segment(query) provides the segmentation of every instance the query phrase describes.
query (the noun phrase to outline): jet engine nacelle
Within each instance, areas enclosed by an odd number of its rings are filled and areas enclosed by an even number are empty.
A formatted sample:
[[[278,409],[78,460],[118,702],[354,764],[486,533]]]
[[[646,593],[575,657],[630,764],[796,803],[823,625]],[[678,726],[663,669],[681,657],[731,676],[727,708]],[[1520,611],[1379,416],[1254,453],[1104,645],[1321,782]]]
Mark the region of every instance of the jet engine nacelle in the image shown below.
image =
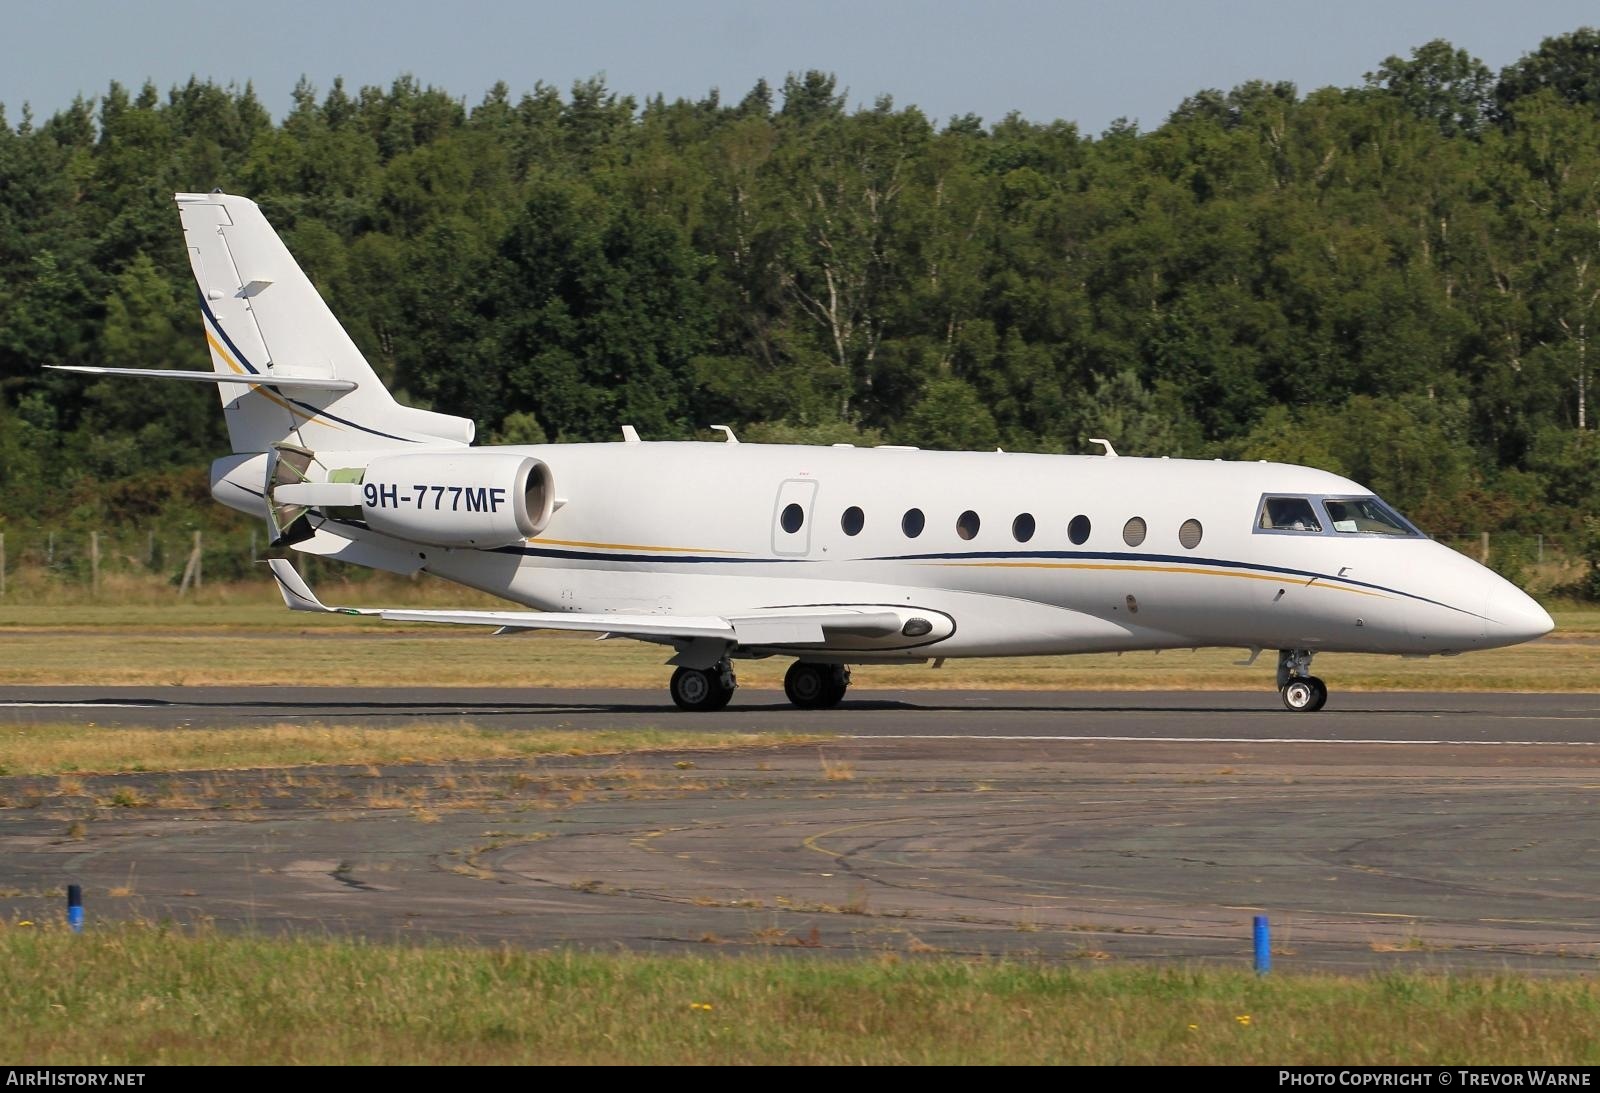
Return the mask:
[[[379,455],[368,463],[360,485],[361,513],[370,529],[417,543],[446,547],[492,548],[512,545],[545,530],[555,505],[553,475],[545,463],[530,456],[501,453],[464,451]]]

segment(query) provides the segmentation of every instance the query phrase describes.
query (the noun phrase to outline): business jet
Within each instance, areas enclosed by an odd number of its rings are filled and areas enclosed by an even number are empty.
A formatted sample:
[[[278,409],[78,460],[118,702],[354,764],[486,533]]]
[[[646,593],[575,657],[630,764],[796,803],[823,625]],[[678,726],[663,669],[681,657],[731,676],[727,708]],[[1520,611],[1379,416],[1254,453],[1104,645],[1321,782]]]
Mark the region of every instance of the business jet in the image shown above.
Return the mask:
[[[714,442],[645,442],[625,424],[618,442],[474,447],[472,421],[396,403],[253,201],[216,192],[176,194],[213,371],[62,366],[70,371],[211,383],[219,390],[233,452],[212,464],[211,491],[218,502],[266,521],[277,547],[399,574],[428,573],[508,600],[517,610],[423,610],[326,607],[285,558],[269,563],[289,609],[495,629],[584,631],[657,643],[670,651],[670,695],[679,708],[704,711],[726,707],[736,688],[734,663],[749,658],[794,657],[784,682],[788,700],[802,708],[834,707],[846,696],[851,666],[963,658],[1223,647],[1277,651],[1277,686],[1289,711],[1318,711],[1329,692],[1310,667],[1318,651],[1442,656],[1528,641],[1553,629],[1550,615],[1511,583],[1426,535],[1361,484],[1320,470],[1277,463],[1122,457],[1102,441],[1103,454],[1059,455],[740,443],[729,428]]]

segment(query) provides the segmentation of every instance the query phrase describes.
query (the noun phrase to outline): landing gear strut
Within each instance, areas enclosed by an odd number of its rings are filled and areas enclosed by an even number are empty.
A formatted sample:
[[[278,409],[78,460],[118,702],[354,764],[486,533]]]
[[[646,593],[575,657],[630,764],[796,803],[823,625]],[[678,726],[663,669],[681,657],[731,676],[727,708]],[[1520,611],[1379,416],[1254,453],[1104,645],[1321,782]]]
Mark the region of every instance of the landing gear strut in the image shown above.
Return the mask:
[[[784,684],[785,693],[791,704],[803,709],[819,709],[836,707],[844,697],[850,682],[850,672],[845,666],[796,661],[786,673]]]
[[[1286,649],[1279,651],[1277,681],[1283,703],[1287,709],[1297,712],[1314,712],[1322,709],[1326,703],[1328,695],[1327,687],[1321,679],[1309,674],[1313,651]]]
[[[669,687],[672,699],[679,708],[690,711],[707,712],[719,710],[727,706],[737,686],[737,681],[729,661],[723,658],[715,667],[704,669],[680,667],[672,675]]]

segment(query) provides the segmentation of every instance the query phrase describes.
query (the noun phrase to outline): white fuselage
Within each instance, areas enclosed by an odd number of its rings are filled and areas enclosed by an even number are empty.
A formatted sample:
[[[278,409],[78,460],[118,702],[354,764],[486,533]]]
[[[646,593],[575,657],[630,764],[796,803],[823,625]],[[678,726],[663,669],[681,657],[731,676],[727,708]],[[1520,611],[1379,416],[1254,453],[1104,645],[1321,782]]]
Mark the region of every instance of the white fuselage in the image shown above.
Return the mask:
[[[561,504],[542,533],[520,545],[493,550],[416,548],[428,572],[546,611],[707,615],[798,605],[902,605],[948,616],[954,623],[925,639],[809,651],[851,661],[1230,646],[1417,654],[1451,653],[1521,642],[1550,629],[1549,616],[1517,588],[1459,553],[1424,537],[1353,533],[1326,526],[1315,532],[1273,531],[1257,526],[1263,496],[1362,497],[1370,492],[1340,476],[1302,467],[1267,463],[711,443],[613,443],[507,448],[547,463]],[[924,514],[921,534],[909,536],[902,519],[913,508]],[[1179,540],[1185,521],[1199,522],[1200,540],[1188,547]],[[958,533],[958,520],[969,511],[980,519],[970,539]],[[1089,533],[1074,543],[1068,524],[1086,516]],[[1146,525],[1143,540],[1124,531],[1135,516]]]

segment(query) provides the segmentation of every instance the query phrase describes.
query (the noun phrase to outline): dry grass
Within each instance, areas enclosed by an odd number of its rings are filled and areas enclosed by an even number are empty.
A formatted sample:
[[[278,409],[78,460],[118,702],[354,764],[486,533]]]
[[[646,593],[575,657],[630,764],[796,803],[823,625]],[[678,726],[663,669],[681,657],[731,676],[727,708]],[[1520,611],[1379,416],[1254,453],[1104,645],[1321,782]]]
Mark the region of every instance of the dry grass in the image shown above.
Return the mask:
[[[178,598],[177,590],[167,577],[138,571],[103,570],[98,596],[87,582],[37,567],[15,565],[15,556],[7,573],[7,606],[0,606],[0,626],[5,624],[12,610],[30,611],[44,606],[54,610],[105,612],[134,611],[149,608],[215,615],[219,606],[233,612],[284,613],[284,606],[263,562],[259,566],[259,576],[236,581],[210,581]],[[325,589],[328,602],[404,604],[423,606],[503,606],[504,601],[425,574],[412,578],[358,571],[360,579],[354,581],[320,571],[311,578],[318,589]],[[305,558],[295,558],[304,573]]]
[[[662,689],[668,673],[662,648],[642,643],[548,634],[496,637],[464,628],[398,626],[356,617],[290,613],[278,605],[247,603],[31,607],[0,605],[0,684],[76,683],[98,685],[347,685],[353,678],[372,686],[416,684],[417,664],[427,664],[427,682],[440,686],[614,686]],[[856,672],[854,688],[967,689],[1256,689],[1270,685],[1272,666],[1266,654],[1250,668],[1239,667],[1239,649],[953,661],[937,672],[924,665],[864,667]],[[1556,606],[1557,634],[1532,644],[1457,657],[1420,660],[1326,653],[1317,659],[1317,672],[1342,690],[1600,690],[1600,609]],[[742,685],[777,689],[787,664],[776,659],[739,664]],[[430,598],[413,596],[392,602],[423,603]]]
[[[855,773],[853,764],[847,760],[831,759],[825,754],[819,751],[820,764],[825,780],[830,781],[850,781],[854,779]]]
[[[695,732],[655,730],[546,731],[499,731],[454,724],[418,725],[389,729],[283,725],[259,728],[144,729],[49,725],[0,727],[0,770],[11,775],[40,775],[274,768],[325,765],[363,765],[375,779],[386,765],[537,757],[541,755],[587,755],[781,746],[826,738],[821,734]],[[139,807],[152,803],[135,788],[123,786],[98,803],[108,806]],[[411,807],[415,801],[389,793],[380,783],[368,797],[394,802],[370,807]],[[71,777],[67,782],[82,792],[82,781]],[[201,795],[215,797],[214,791],[202,786]]]
[[[1119,967],[1088,948],[1069,967],[897,955],[840,962],[822,958],[606,955],[176,934],[143,926],[68,934],[65,930],[0,926],[0,965],[6,969],[8,1009],[0,1030],[0,1056],[45,1065],[103,1062],[115,1065],[178,1064],[949,1064],[1390,1065],[1495,1064],[1594,1065],[1600,1062],[1600,984],[1591,978],[1548,980],[1391,974],[1369,977],[1254,975],[1230,971]],[[773,950],[818,948],[823,936],[765,932]]]

